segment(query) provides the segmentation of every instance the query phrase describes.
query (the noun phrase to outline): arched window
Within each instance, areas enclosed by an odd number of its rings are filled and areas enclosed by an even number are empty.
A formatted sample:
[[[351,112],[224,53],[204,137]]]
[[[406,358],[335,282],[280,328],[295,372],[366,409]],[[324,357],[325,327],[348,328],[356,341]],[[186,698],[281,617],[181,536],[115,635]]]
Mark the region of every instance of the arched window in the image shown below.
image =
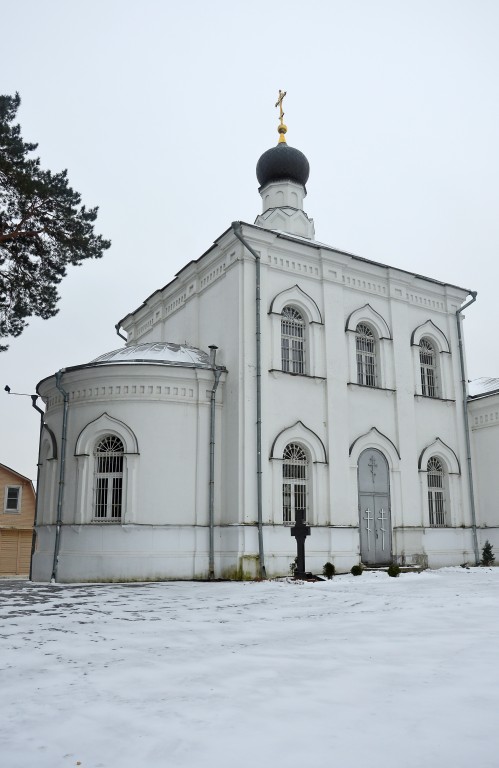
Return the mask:
[[[305,322],[300,312],[292,306],[285,306],[282,311],[281,330],[281,350],[282,370],[288,372],[296,374],[303,374],[306,372],[305,367]]]
[[[428,503],[430,527],[444,527],[446,524],[446,519],[444,478],[444,470],[441,462],[438,458],[433,456],[428,460],[427,469]]]
[[[364,386],[377,387],[376,337],[370,327],[364,323],[359,323],[356,328],[356,350],[357,372],[357,383]]]
[[[305,521],[307,517],[307,476],[308,458],[303,448],[299,445],[295,443],[290,443],[285,448],[283,454],[283,481],[282,492],[283,514],[283,523],[295,522],[297,510],[303,511],[303,520]]]
[[[420,342],[420,366],[422,395],[429,397],[438,397],[437,370],[436,355],[434,345],[426,338],[422,338]]]
[[[123,470],[124,448],[122,441],[114,435],[107,435],[99,441],[95,450],[95,489],[94,520],[120,521],[122,514],[123,488]]]

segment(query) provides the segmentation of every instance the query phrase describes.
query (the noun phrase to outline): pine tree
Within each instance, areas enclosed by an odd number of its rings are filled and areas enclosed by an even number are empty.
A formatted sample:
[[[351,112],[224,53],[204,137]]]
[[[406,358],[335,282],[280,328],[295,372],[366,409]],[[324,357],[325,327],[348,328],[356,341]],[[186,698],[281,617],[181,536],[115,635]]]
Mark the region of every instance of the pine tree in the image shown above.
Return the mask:
[[[97,216],[97,208],[87,209],[81,205],[81,196],[68,185],[67,170],[54,174],[40,167],[40,160],[31,156],[38,144],[23,142],[20,126],[13,123],[21,102],[18,93],[14,96],[0,96],[0,337],[17,336],[21,334],[30,316],[38,316],[46,319],[57,314],[57,286],[65,275],[68,265],[78,265],[88,258],[100,258],[111,242],[94,234],[93,224]],[[0,352],[8,348],[0,345]]]
[[[489,566],[493,565],[495,560],[495,556],[493,553],[493,546],[487,539],[482,550],[482,556],[481,565],[485,566]]]

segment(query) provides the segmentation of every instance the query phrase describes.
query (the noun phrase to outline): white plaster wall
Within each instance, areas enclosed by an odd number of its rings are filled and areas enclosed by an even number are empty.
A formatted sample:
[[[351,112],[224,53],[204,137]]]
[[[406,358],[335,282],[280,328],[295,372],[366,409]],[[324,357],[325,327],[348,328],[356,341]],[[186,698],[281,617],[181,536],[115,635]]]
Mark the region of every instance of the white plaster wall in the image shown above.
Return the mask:
[[[197,572],[206,573],[208,552],[209,426],[209,395],[214,381],[211,370],[134,364],[80,369],[63,375],[62,385],[69,394],[65,478],[62,511],[62,530],[58,578],[67,581],[98,578],[145,578],[167,577],[193,578]],[[121,524],[93,522],[93,452],[76,455],[79,435],[91,424],[98,424],[104,413],[110,418],[105,430],[124,435],[123,424],[137,437],[138,453],[125,454],[123,513]],[[34,558],[33,575],[34,580],[50,578],[57,504],[57,494],[41,496],[37,551]],[[41,384],[41,395],[50,401],[45,420],[57,438],[59,459],[41,465],[41,485],[54,476],[54,464],[58,484],[60,461],[62,421],[62,399],[55,387],[53,378]],[[216,494],[216,517],[220,520],[221,456],[221,423],[220,412],[223,395],[223,380],[217,392]]]
[[[487,539],[493,544],[497,562],[499,562],[499,482],[498,459],[499,431],[499,394],[489,396],[470,401],[469,409],[473,462],[473,470],[479,545],[480,551]]]
[[[268,573],[287,572],[289,554],[294,550],[288,527],[280,526],[279,465],[268,458],[276,435],[300,420],[325,446],[328,463],[315,471],[312,493],[314,521],[322,527],[314,529],[308,547],[319,565],[334,557],[343,569],[358,561],[358,508],[356,462],[349,454],[350,446],[361,437],[366,446],[379,439],[373,428],[383,436],[379,448],[393,453],[391,491],[394,554],[400,561],[445,564],[470,560],[470,514],[465,463],[465,449],[455,312],[466,296],[466,291],[351,257],[301,240],[249,226],[243,232],[261,257],[263,518]],[[228,367],[222,428],[221,489],[220,570],[225,573],[240,565],[249,572],[258,549],[256,522],[256,449],[255,262],[229,230],[200,261],[186,268],[164,293],[123,325],[137,342],[157,339],[183,341],[205,348],[213,342],[220,347],[218,361]],[[322,320],[310,327],[308,355],[310,377],[292,376],[276,370],[280,367],[279,318],[268,313],[276,296],[297,286],[318,306]],[[417,466],[420,454],[439,437],[459,458],[461,472],[453,476],[449,530],[429,529],[428,524],[425,479]],[[367,305],[385,321],[391,335],[379,341],[380,389],[356,386],[354,334],[344,331],[348,316]],[[439,353],[442,400],[417,397],[419,377],[417,349],[410,344],[413,331],[431,321],[447,341],[449,350]],[[141,336],[138,331],[151,323]]]

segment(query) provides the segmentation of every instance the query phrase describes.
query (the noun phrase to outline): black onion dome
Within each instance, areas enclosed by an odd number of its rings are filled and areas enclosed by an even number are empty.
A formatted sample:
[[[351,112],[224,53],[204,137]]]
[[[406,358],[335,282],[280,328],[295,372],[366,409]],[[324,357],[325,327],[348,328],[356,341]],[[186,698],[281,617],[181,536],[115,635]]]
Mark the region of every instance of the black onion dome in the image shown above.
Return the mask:
[[[273,181],[279,181],[288,180],[296,182],[304,186],[308,180],[310,169],[308,160],[302,152],[283,142],[264,152],[258,161],[256,169],[256,173],[260,188]]]

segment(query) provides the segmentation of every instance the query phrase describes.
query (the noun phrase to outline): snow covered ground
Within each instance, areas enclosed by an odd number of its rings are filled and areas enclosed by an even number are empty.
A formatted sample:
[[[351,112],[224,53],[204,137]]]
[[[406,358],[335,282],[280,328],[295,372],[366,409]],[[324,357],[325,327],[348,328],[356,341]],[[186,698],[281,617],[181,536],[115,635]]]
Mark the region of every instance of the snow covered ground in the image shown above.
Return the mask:
[[[55,768],[80,765],[84,768],[251,768],[327,768],[395,768],[499,767],[499,569],[448,569],[390,578],[383,573],[336,577],[332,582],[176,583],[109,585],[35,585],[22,581],[0,581],[0,765],[4,768]]]

